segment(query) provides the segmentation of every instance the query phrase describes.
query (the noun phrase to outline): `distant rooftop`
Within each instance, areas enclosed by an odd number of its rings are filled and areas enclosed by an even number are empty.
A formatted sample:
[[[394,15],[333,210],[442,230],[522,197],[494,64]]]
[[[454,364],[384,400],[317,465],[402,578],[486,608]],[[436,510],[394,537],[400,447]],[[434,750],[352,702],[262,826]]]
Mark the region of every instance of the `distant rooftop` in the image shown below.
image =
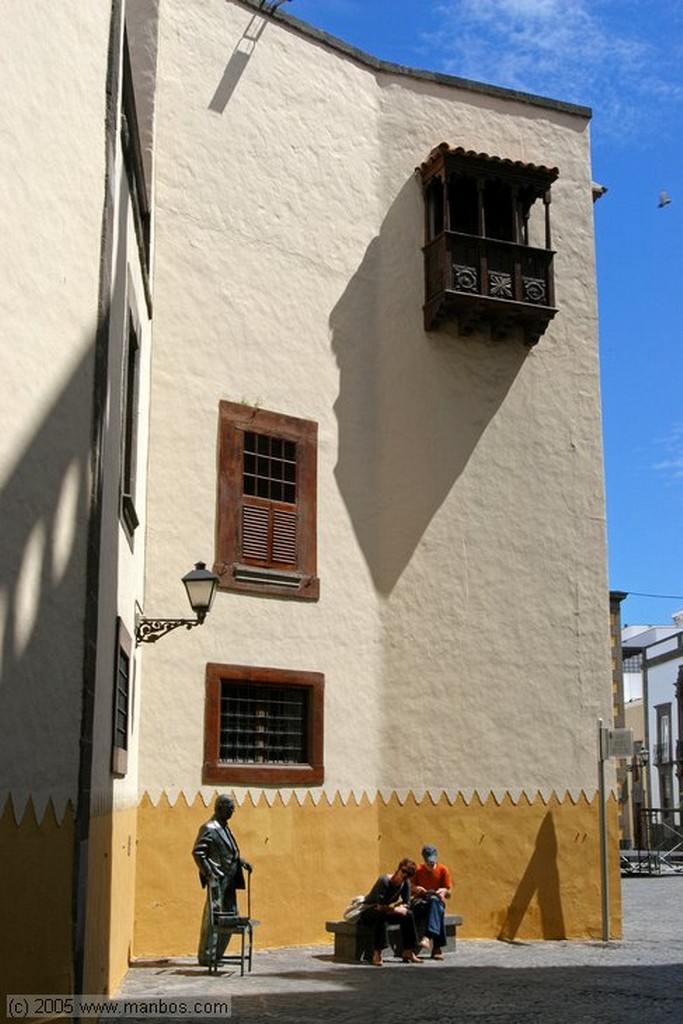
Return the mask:
[[[681,625],[630,625],[623,627],[621,635],[622,643],[622,649],[626,650],[635,649],[641,649],[680,633],[682,629]]]

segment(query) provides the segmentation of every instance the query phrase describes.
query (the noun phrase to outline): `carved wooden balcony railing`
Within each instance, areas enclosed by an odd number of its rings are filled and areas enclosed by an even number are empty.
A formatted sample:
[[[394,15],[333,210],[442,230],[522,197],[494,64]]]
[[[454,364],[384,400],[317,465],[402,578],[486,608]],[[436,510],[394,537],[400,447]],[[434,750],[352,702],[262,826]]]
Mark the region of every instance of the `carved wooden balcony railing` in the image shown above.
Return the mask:
[[[468,335],[477,330],[489,331],[493,339],[504,339],[513,328],[521,328],[526,343],[532,345],[536,343],[555,314],[552,266],[553,251],[505,241],[451,231],[444,231],[425,245],[425,296],[424,317],[426,329],[432,329],[444,318],[456,319],[460,334]]]

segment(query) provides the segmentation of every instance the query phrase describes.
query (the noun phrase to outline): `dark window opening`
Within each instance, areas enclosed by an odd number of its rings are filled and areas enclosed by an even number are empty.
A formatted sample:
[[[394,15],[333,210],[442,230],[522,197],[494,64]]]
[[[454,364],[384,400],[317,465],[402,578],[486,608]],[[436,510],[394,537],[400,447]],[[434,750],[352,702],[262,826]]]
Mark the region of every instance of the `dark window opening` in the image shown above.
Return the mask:
[[[129,311],[127,341],[124,356],[123,382],[122,393],[122,427],[120,500],[121,504],[121,516],[125,527],[131,538],[139,523],[135,503],[137,460],[139,385],[139,340],[132,314]]]
[[[124,161],[132,203],[135,228],[142,270],[147,288],[150,263],[151,215],[146,181],[142,156],[134,88],[127,34],[124,33],[121,108],[121,138]]]
[[[483,204],[484,208],[484,235],[489,238],[499,239],[507,241],[517,241],[515,230],[513,214],[513,198],[510,188],[498,181],[487,181],[484,188]]]
[[[444,227],[444,207],[443,188],[440,181],[433,181],[427,188],[426,192],[427,214],[428,221],[427,228],[428,239],[433,239],[443,231]]]
[[[479,221],[477,185],[475,179],[451,175],[449,182],[449,201],[451,230],[465,234],[476,235],[480,233]]]
[[[245,683],[223,681],[221,685],[220,742],[219,761],[261,764],[302,764],[308,761],[307,739],[308,729],[308,690],[299,687],[255,686]]]
[[[132,644],[130,636],[120,620],[118,619],[116,653],[114,668],[112,736],[112,758],[111,769],[114,774],[125,775],[128,767],[128,754],[131,724],[131,714],[133,671]]]
[[[281,438],[258,434],[249,431],[244,433],[243,462],[243,487],[244,493],[291,504],[296,504],[296,443]]]

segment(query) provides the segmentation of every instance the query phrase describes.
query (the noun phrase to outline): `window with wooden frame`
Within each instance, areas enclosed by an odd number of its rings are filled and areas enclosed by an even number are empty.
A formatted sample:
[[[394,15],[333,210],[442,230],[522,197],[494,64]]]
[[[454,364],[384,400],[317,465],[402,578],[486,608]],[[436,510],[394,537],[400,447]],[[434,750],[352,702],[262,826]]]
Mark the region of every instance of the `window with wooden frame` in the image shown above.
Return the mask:
[[[207,665],[203,783],[307,786],[323,784],[324,779],[324,676],[320,673],[248,666],[228,665],[211,663]]]
[[[120,515],[127,534],[131,539],[139,523],[135,502],[137,466],[139,391],[139,359],[140,355],[139,328],[131,310],[129,308],[127,326],[127,334],[124,352],[121,400],[121,462],[120,485]]]
[[[114,673],[112,756],[111,766],[112,774],[125,775],[127,771],[130,730],[133,672],[133,649],[130,635],[119,618],[117,625],[117,637]]]
[[[654,763],[658,765],[666,765],[671,763],[673,759],[673,751],[671,725],[671,703],[670,703],[655,706],[656,720],[656,730],[657,740],[654,753]]]
[[[215,571],[223,588],[316,600],[320,596],[317,573],[316,531],[317,423],[249,406],[223,401],[219,406],[218,497]]]

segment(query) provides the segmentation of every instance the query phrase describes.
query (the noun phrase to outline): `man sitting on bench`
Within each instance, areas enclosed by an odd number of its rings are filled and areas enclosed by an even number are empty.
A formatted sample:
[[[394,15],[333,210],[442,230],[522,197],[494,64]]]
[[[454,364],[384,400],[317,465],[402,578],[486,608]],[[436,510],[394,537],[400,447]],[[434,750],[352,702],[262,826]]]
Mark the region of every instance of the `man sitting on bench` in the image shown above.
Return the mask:
[[[446,946],[447,939],[445,928],[445,900],[451,897],[451,876],[448,868],[437,861],[437,848],[427,843],[422,849],[423,862],[418,867],[411,881],[411,905],[418,929],[424,928],[424,936],[421,941],[422,948],[427,950],[431,947],[431,958],[435,960],[443,960],[442,948]]]

